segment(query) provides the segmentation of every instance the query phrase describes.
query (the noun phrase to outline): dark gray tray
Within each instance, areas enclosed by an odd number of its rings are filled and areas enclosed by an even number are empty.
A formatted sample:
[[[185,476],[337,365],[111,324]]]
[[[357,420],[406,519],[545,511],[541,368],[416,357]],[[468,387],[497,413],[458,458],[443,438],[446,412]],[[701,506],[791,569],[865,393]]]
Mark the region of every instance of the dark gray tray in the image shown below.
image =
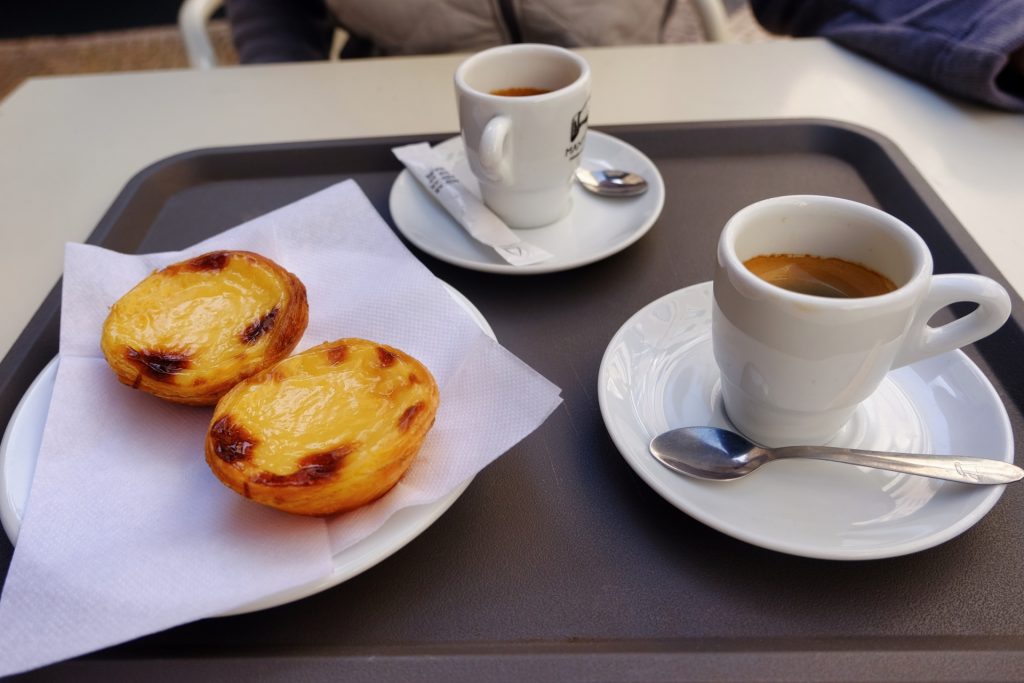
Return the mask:
[[[937,272],[977,272],[1003,279],[895,146],[867,131],[823,120],[642,126],[606,129],[644,151],[659,165],[668,189],[664,212],[650,233],[626,251],[588,267],[556,274],[513,278],[458,269],[412,250],[438,275],[476,303],[504,345],[562,388],[565,404],[536,432],[482,473],[447,513],[412,543],[371,570],[331,590],[298,602],[253,614],[197,622],[25,675],[24,680],[108,681],[113,680],[611,680],[1000,680],[1024,678],[1024,486],[1010,487],[992,512],[972,529],[944,545],[905,558],[847,563],[796,558],[750,546],[702,525],[664,501],[635,475],[613,446],[600,417],[596,396],[597,368],[610,337],[635,311],[669,291],[710,278],[717,233],[731,213],[760,198],[791,193],[832,194],[879,206],[916,227],[934,252]],[[197,150],[161,161],[132,179],[88,240],[126,253],[177,249],[345,178],[355,178],[386,219],[388,190],[400,167],[388,151],[405,138]],[[59,296],[55,289],[0,365],[0,424],[5,423],[28,383],[57,351]],[[993,381],[1006,406],[1019,444],[1024,404],[1022,301],[1014,294],[1014,317],[1001,331],[967,351]],[[13,551],[5,539],[0,542],[0,567],[5,574]]]

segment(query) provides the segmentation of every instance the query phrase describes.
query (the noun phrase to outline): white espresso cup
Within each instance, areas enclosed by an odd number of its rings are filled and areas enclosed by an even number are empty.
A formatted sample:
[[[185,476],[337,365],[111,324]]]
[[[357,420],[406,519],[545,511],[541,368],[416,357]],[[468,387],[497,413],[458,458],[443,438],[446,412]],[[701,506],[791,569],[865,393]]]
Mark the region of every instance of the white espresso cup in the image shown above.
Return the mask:
[[[742,209],[728,221],[719,239],[714,288],[712,327],[714,357],[721,371],[722,394],[728,417],[737,428],[755,442],[770,446],[825,443],[843,427],[860,403],[877,388],[889,370],[962,347],[996,331],[1010,315],[1010,300],[1005,290],[990,278],[966,274],[933,275],[932,257],[922,238],[903,222],[880,210],[848,200],[819,196],[788,196],[764,200]],[[743,264],[751,258],[779,254],[833,257],[864,266],[890,279],[897,289],[884,294],[851,298],[832,298],[793,292],[759,278]],[[979,307],[967,315],[938,328],[927,323],[936,312],[954,302],[976,302]]]
[[[479,182],[483,201],[512,228],[529,228],[550,224],[566,215],[571,209],[570,190],[583,148],[589,114],[590,70],[585,60],[564,48],[539,44],[517,44],[493,48],[471,56],[457,68],[454,78],[461,133],[470,167]],[[517,96],[496,94],[514,89],[537,93]]]

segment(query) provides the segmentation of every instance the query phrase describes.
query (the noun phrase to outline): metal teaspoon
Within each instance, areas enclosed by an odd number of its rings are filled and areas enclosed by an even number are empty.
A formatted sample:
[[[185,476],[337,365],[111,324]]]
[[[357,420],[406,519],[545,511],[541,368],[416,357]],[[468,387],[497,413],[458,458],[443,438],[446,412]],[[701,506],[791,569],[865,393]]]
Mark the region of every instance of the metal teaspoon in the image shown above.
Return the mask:
[[[610,169],[602,169],[590,170],[579,167],[575,173],[577,179],[584,188],[597,195],[612,197],[628,197],[640,195],[648,190],[648,182],[640,175],[629,171]]]
[[[733,431],[711,427],[686,427],[668,431],[654,438],[650,444],[650,451],[661,463],[673,470],[692,477],[713,480],[731,480],[746,476],[767,462],[787,458],[804,458],[833,461],[971,484],[989,485],[1010,483],[1024,478],[1024,470],[1004,461],[967,457],[905,454],[819,446],[793,446],[777,448],[759,447]]]

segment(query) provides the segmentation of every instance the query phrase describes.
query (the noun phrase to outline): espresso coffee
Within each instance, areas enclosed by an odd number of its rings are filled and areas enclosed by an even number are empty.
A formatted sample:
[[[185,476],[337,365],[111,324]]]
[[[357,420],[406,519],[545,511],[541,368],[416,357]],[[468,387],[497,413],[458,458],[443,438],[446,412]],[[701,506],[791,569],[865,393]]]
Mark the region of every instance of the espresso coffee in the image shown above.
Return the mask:
[[[893,291],[897,288],[893,282],[883,275],[865,266],[837,258],[788,254],[773,254],[754,257],[744,262],[746,268],[766,282],[787,290],[799,293],[832,298],[856,298],[876,296]]]
[[[520,97],[540,95],[548,93],[553,91],[548,89],[544,89],[528,87],[513,87],[509,88],[497,89],[489,92],[493,95],[508,97]]]

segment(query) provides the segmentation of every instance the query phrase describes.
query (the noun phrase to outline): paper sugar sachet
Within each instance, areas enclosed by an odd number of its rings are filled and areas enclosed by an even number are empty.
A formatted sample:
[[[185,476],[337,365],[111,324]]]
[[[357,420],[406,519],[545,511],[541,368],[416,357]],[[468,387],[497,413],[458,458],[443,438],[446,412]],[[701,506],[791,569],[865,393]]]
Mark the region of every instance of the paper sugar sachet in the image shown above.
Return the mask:
[[[395,148],[391,150],[416,179],[475,240],[494,249],[499,256],[513,266],[533,265],[550,259],[553,255],[537,246],[524,241],[512,230],[461,182],[446,165],[444,158],[426,143],[417,143]]]

